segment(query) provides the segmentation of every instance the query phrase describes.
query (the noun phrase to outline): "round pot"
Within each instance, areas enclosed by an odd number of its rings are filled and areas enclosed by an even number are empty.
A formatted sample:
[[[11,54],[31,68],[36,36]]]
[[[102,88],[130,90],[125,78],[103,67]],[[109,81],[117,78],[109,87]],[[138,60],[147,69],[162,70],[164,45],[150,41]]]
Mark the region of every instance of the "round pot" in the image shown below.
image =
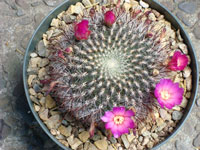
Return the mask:
[[[143,0],[150,5],[150,7],[156,10],[165,16],[165,19],[171,22],[172,26],[177,30],[179,29],[182,37],[184,39],[184,43],[188,46],[189,54],[191,58],[191,62],[192,76],[193,76],[192,81],[193,86],[192,91],[191,97],[186,108],[185,109],[184,114],[181,120],[180,120],[172,134],[168,136],[165,140],[160,143],[153,148],[154,150],[160,147],[176,134],[180,128],[181,128],[188,117],[195,103],[198,87],[199,72],[198,68],[198,64],[195,52],[191,42],[188,35],[178,20],[170,11],[155,0]],[[27,68],[29,63],[30,57],[30,53],[33,52],[37,44],[42,38],[42,34],[46,32],[48,29],[53,18],[55,18],[58,14],[67,9],[70,5],[74,4],[81,0],[66,0],[66,1],[57,7],[47,15],[45,19],[43,20],[34,33],[27,47],[24,59],[23,70],[23,77],[24,87],[28,103],[33,114],[36,119],[42,128],[52,140],[56,143],[62,148],[66,150],[71,150],[63,145],[53,136],[35,111],[33,107],[33,104],[30,98],[29,91],[28,93],[27,74]]]

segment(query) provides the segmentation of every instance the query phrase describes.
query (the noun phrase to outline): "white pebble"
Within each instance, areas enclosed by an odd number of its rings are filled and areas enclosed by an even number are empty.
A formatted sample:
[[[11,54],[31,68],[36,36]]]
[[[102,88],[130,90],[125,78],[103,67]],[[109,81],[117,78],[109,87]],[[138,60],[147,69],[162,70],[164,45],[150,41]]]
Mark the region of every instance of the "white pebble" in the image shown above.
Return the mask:
[[[149,6],[150,5],[146,3],[141,0],[139,1],[141,2],[139,2],[142,7],[144,8],[148,8]]]
[[[33,58],[37,57],[37,54],[36,53],[32,53],[29,55]]]

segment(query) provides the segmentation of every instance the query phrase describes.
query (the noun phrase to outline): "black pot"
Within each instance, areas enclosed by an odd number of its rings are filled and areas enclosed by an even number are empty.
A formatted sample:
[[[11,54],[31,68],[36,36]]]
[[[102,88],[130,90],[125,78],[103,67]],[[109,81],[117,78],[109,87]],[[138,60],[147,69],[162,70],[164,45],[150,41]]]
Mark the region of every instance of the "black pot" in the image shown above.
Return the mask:
[[[181,128],[188,117],[195,103],[195,99],[197,94],[198,88],[199,73],[198,68],[198,64],[194,48],[193,47],[188,35],[178,20],[170,11],[155,0],[143,0],[146,2],[150,5],[150,7],[156,10],[165,16],[165,19],[169,21],[176,30],[179,29],[182,37],[184,40],[185,44],[187,44],[191,61],[192,74],[193,78],[192,83],[193,85],[191,97],[186,108],[185,109],[184,114],[182,118],[171,135],[170,135],[163,141],[154,147],[153,149],[156,149],[160,147],[176,134],[180,128]],[[48,129],[35,111],[33,107],[33,104],[30,98],[30,96],[28,90],[29,88],[27,84],[27,68],[29,63],[30,57],[30,53],[34,51],[37,44],[42,38],[42,34],[46,32],[48,29],[53,18],[54,18],[60,13],[65,10],[72,4],[74,4],[81,0],[66,0],[66,1],[57,7],[52,11],[46,17],[41,23],[34,33],[27,47],[24,59],[23,72],[23,77],[24,87],[29,106],[34,116],[40,125],[43,129],[54,142],[64,149],[69,150],[71,149],[67,148],[63,145],[50,133]]]

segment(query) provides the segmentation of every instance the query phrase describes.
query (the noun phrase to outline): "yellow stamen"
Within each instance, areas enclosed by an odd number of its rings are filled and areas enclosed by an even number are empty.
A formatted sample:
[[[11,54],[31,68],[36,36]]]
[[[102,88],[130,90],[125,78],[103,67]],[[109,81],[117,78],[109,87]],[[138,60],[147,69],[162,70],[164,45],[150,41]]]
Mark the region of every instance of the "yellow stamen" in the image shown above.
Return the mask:
[[[124,120],[124,117],[122,116],[115,116],[114,119],[115,124],[118,124],[116,125],[121,124],[122,124]]]
[[[169,99],[171,95],[170,94],[168,91],[165,90],[161,92],[161,95],[162,99],[167,100]]]
[[[177,60],[177,66],[179,67],[181,64],[180,60],[178,58]]]

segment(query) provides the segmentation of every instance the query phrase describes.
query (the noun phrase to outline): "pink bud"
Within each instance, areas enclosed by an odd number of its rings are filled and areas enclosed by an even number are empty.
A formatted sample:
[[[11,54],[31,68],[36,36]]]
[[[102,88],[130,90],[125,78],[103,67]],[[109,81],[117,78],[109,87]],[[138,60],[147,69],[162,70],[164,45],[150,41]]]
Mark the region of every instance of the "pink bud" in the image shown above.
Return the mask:
[[[116,20],[116,17],[114,13],[112,12],[114,11],[107,11],[104,15],[104,21],[107,26],[112,26],[112,23],[113,25]]]
[[[65,56],[64,56],[62,51],[60,49],[58,52],[58,57],[60,57],[60,58],[65,60],[66,59]]]
[[[65,50],[66,53],[71,53],[73,51],[72,47],[67,47]]]
[[[75,36],[77,40],[87,40],[91,32],[92,31],[88,30],[89,26],[88,24],[89,24],[88,20],[82,20],[80,23],[76,24],[74,28],[75,32]]]
[[[168,64],[168,68],[173,71],[180,71],[184,70],[184,69],[188,64],[188,60],[189,62],[187,55],[183,54],[179,51],[176,51],[173,56],[171,60]]]

